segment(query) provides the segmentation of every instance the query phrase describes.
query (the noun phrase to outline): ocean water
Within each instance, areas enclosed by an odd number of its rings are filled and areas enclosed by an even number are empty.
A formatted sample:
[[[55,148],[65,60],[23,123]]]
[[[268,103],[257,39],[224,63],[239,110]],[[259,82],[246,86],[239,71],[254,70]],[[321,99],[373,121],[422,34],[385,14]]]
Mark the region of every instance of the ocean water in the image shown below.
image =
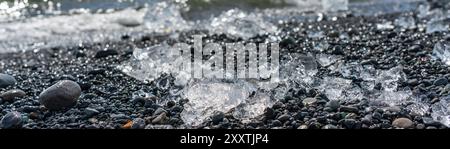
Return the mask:
[[[222,32],[245,36],[252,36],[251,30],[242,30],[238,25],[234,31],[227,31],[228,26],[227,22],[217,22],[218,18],[231,17],[239,14],[247,16],[247,21],[265,25],[261,28],[253,29],[262,32],[274,32],[270,23],[294,18],[300,20],[305,17],[300,12],[315,12],[347,10],[363,15],[371,15],[383,12],[407,11],[417,7],[416,3],[421,0],[398,0],[394,1],[386,0],[312,0],[172,0],[168,1],[158,0],[1,0],[0,5],[0,53],[15,52],[58,46],[72,46],[78,44],[111,40],[119,40],[120,35],[127,34],[138,36],[145,34],[163,31],[165,33],[176,31],[183,31],[180,29],[189,29],[193,26],[213,32]],[[191,24],[195,22],[210,22],[216,19],[215,23],[200,26]],[[228,20],[232,24],[234,20]]]

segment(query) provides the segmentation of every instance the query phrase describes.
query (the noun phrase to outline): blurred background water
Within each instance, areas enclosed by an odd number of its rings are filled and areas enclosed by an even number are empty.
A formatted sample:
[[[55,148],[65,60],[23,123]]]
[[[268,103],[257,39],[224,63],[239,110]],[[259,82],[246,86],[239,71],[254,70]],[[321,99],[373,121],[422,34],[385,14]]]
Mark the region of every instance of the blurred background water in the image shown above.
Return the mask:
[[[147,7],[163,0],[0,0],[0,22],[8,21],[40,15],[55,15],[75,13],[86,12],[102,12],[133,7],[134,8]],[[295,7],[300,10],[303,9],[307,10],[316,9],[318,8],[314,7],[320,5],[320,0],[174,0],[177,2],[186,4],[189,8],[189,10],[184,12],[184,16],[187,18],[194,18],[198,19],[202,17],[209,17],[212,15],[218,15],[222,11],[234,8],[238,8],[244,10],[275,8],[283,9],[281,8]],[[365,4],[372,3],[385,4],[386,7],[393,3],[400,5],[404,5],[413,2],[422,1],[424,0],[349,0],[350,6],[357,6],[362,3]]]
[[[97,42],[103,42],[107,40],[120,40],[121,36],[125,34],[137,37],[146,33],[170,33],[191,29],[208,30],[213,33],[227,33],[245,38],[261,33],[276,33],[276,23],[280,21],[293,20],[299,21],[310,18],[315,19],[328,11],[335,12],[345,11],[350,12],[354,15],[373,15],[381,13],[388,13],[415,10],[423,0],[165,0],[43,0],[0,0],[0,53],[33,50],[41,48]],[[307,16],[304,12],[310,12]]]

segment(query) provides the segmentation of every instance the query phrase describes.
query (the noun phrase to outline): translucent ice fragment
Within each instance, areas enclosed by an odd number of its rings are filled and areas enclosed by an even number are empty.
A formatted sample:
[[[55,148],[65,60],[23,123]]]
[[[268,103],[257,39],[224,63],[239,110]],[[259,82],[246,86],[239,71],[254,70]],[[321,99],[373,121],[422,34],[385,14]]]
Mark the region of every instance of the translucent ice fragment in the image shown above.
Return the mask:
[[[416,26],[415,19],[411,16],[407,16],[409,17],[401,17],[395,20],[395,25],[399,26],[403,29],[412,29],[416,28]]]
[[[442,32],[447,31],[448,31],[449,27],[449,23],[444,20],[431,20],[433,21],[429,21],[426,26],[426,33]]]
[[[376,25],[377,29],[380,30],[390,30],[394,28],[394,25],[393,27],[392,22],[388,21],[389,22],[380,23]]]
[[[317,63],[314,57],[312,56],[295,53],[291,53],[293,54],[288,54],[288,56],[284,61],[282,64],[280,72],[282,78],[286,78],[290,80],[293,80],[306,83],[312,83],[313,79],[313,76],[318,72],[317,67]]]
[[[219,16],[211,19],[211,23],[205,26],[205,28],[213,33],[219,34],[223,33],[244,38],[247,39],[255,36],[264,34],[269,33],[274,33],[277,31],[277,27],[268,21],[264,20],[263,16],[258,13],[247,13],[242,11],[238,9],[232,9],[225,12]]]
[[[180,11],[180,6],[168,1],[164,1],[153,5],[149,7],[147,12],[144,18],[145,22],[145,24],[149,30],[159,33],[169,33],[177,31],[183,31],[191,28],[191,24],[189,22],[182,18]]]
[[[403,67],[399,66],[397,66],[385,71],[381,71],[378,77],[378,78],[377,82],[381,83],[382,87],[384,90],[385,91],[396,91],[398,86],[398,83],[406,80],[406,75],[403,71]]]
[[[340,59],[340,57],[335,55],[321,54],[320,54],[316,56],[316,58],[319,64],[324,67],[328,66],[334,63],[338,60]]]
[[[184,109],[181,114],[182,119],[188,126],[198,126],[210,117],[214,111],[220,111],[226,113],[235,108],[233,115],[239,118],[244,119],[254,118],[255,117],[262,114],[265,108],[272,105],[270,98],[267,94],[257,92],[257,89],[251,84],[247,82],[236,82],[232,83],[214,82],[208,82],[196,82],[186,87],[184,93],[183,97],[188,99],[190,101],[184,105]],[[255,96],[251,96],[254,92]]]
[[[443,42],[439,42],[435,44],[433,51],[432,56],[434,59],[438,59],[440,60],[447,65],[450,65],[450,44],[448,43]]]
[[[431,115],[434,120],[439,122],[448,127],[450,127],[450,98],[448,95],[447,97],[441,98],[439,102],[432,105],[431,107],[432,111]]]

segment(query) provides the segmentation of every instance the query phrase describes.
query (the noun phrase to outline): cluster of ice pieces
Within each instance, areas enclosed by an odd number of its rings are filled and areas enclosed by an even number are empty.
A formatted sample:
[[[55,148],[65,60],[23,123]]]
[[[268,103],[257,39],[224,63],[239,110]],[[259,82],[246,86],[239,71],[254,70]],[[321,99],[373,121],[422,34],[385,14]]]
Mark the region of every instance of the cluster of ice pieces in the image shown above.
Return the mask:
[[[206,120],[216,111],[227,113],[228,112],[233,112],[233,116],[244,121],[257,116],[261,115],[266,107],[270,107],[273,103],[271,100],[269,95],[258,90],[256,86],[246,81],[239,81],[230,83],[220,82],[202,81],[193,83],[185,87],[183,97],[189,99],[188,103],[184,105],[184,109],[180,116],[188,126],[197,126]]]
[[[417,17],[420,18],[429,20],[428,21],[428,23],[426,25],[426,33],[431,33],[438,32],[449,31],[449,21],[447,20],[450,16],[448,12],[445,12],[444,10],[437,8],[439,9],[431,9],[431,6],[429,5],[420,5],[418,8],[418,13]]]
[[[268,21],[264,20],[262,13],[248,13],[238,9],[232,9],[224,12],[219,16],[204,20],[192,21],[185,20],[182,16],[181,11],[185,8],[181,6],[183,4],[163,1],[158,3],[151,7],[149,9],[144,19],[146,25],[149,30],[158,33],[173,33],[179,31],[185,31],[193,28],[201,30],[208,30],[212,34],[219,34],[223,33],[229,35],[240,37],[247,39],[255,36],[261,34],[274,33],[277,31],[277,27]]]

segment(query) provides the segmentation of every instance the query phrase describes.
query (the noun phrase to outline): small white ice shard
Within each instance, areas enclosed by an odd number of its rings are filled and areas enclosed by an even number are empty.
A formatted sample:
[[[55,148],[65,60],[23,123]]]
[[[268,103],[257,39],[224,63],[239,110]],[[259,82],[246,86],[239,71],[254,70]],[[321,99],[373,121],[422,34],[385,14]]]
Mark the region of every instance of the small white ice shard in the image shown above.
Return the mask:
[[[320,54],[316,56],[316,58],[319,64],[323,67],[329,66],[330,65],[334,63],[340,59],[340,56],[332,55],[324,54]]]
[[[411,16],[407,16],[409,17],[401,17],[395,20],[394,24],[397,26],[399,26],[403,29],[414,29],[416,28],[416,24],[415,19]]]
[[[263,16],[258,13],[247,13],[242,11],[238,9],[232,9],[225,12],[219,16],[211,19],[211,23],[205,26],[205,29],[217,34],[223,33],[244,38],[247,39],[255,36],[264,34],[269,33],[274,33],[277,31],[277,27],[268,21],[264,20]]]
[[[153,5],[149,7],[147,12],[144,18],[146,27],[151,31],[153,32],[160,33],[171,33],[177,31],[183,31],[191,28],[191,23],[182,18],[180,11],[180,6],[177,5],[171,2],[165,1],[164,1]]]
[[[377,29],[380,30],[390,30],[394,28],[394,25],[393,27],[392,22],[388,21],[389,22],[380,23],[376,25]]]
[[[431,116],[434,120],[439,122],[448,127],[450,127],[450,98],[448,95],[447,97],[441,98],[439,102],[432,105],[431,107],[432,111]]]
[[[343,11],[348,10],[348,4],[349,4],[348,0],[322,0],[322,6],[325,12],[326,11],[332,12],[339,11]]]
[[[433,51],[432,56],[434,59],[438,59],[440,60],[447,65],[450,65],[450,45],[449,43],[439,42],[436,44],[435,45]]]
[[[270,107],[272,103],[268,95],[257,91],[257,88],[248,82],[240,81],[234,83],[212,82],[196,82],[186,87],[183,96],[190,101],[184,105],[184,109],[181,114],[181,119],[189,126],[198,126],[210,117],[214,111],[220,111],[226,113],[235,108],[233,115],[239,118],[244,119],[254,118],[255,117],[261,115],[266,107]]]

